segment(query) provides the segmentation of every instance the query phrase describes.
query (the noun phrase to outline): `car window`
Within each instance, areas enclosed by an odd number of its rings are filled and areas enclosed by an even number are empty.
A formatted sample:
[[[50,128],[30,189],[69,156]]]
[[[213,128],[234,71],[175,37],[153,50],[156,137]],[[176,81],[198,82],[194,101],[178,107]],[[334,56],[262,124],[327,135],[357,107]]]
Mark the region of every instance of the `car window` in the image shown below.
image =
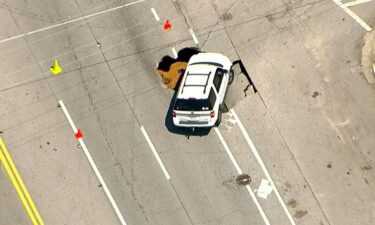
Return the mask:
[[[174,110],[185,111],[201,111],[212,110],[213,106],[208,99],[177,99],[174,106]]]
[[[212,110],[215,104],[216,100],[216,94],[213,88],[211,88],[208,98],[209,99],[176,99],[176,101],[173,108],[174,110],[185,111],[205,111]]]
[[[221,69],[219,67],[216,71],[215,76],[213,82],[215,87],[218,93],[220,91],[220,87],[224,76],[224,71]]]
[[[214,88],[211,88],[208,99],[210,103],[211,109],[212,109],[215,104],[216,100],[216,95],[213,89]]]

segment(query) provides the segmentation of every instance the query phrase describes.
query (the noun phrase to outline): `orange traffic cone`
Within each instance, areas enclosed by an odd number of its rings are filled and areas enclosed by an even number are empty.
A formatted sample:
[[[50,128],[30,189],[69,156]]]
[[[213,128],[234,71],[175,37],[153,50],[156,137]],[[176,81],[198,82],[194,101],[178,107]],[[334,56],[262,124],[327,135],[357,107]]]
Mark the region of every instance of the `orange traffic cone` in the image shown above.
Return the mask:
[[[169,20],[167,20],[164,25],[164,30],[170,30],[172,27],[172,25]]]
[[[62,69],[59,65],[57,59],[55,59],[54,62],[53,66],[50,68],[50,71],[55,75],[57,75],[62,72]]]
[[[77,139],[83,138],[83,134],[81,130],[78,128],[77,131],[77,133],[75,133],[76,140]]]

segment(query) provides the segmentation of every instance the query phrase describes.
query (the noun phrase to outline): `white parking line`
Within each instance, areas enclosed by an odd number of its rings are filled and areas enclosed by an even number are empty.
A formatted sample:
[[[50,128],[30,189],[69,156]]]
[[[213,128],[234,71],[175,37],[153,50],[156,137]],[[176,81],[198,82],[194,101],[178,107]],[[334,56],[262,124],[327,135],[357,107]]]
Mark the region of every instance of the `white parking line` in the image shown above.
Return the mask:
[[[258,163],[261,167],[265,175],[270,182],[271,185],[276,195],[278,200],[285,212],[289,220],[292,225],[296,225],[296,224],[292,216],[288,210],[286,205],[276,187],[266,167],[257,150],[254,144],[250,138],[247,132],[239,118],[236,113],[232,108],[230,111],[234,117],[243,135],[253,154],[257,160]]]
[[[118,207],[109,190],[95,163],[90,154],[82,138],[78,138],[79,143],[83,150],[85,155],[88,160],[98,179],[103,188],[103,189],[113,208],[118,218],[122,225],[126,225],[126,223]],[[59,104],[63,111],[74,133],[75,135],[78,131],[69,113],[62,100],[58,100]]]
[[[156,20],[156,21],[160,21],[160,18],[157,13],[155,9],[153,8],[151,8],[151,12],[152,12]]]
[[[364,21],[356,14],[344,4],[340,1],[342,0],[332,0],[340,7],[350,16],[358,23],[367,31],[371,31],[373,29]]]
[[[239,166],[229,148],[221,133],[217,127],[214,128],[214,129],[219,138],[223,145],[228,155],[235,167],[238,174],[242,174],[242,170]],[[253,191],[250,186],[251,185],[246,185],[246,189],[247,189],[251,197],[259,211],[266,225],[270,225],[270,223],[262,208],[257,199]]]
[[[197,38],[194,32],[190,27],[189,30],[189,31],[195,43],[198,44],[199,43]]]
[[[214,128],[214,129],[219,138],[223,145],[229,157],[234,165],[236,170],[238,174],[242,174],[243,173],[241,168],[239,166],[230,150],[221,133],[217,127]]]
[[[141,129],[141,130],[146,139],[146,140],[148,143],[153,153],[157,160],[157,161],[159,164],[163,172],[167,179],[168,181],[170,178],[170,176],[166,169],[157,152],[154,146],[145,129],[142,124]]]
[[[172,52],[175,58],[179,57],[178,56],[176,49],[173,47],[172,48]]]
[[[61,26],[65,25],[82,20],[109,12],[113,11],[132,5],[145,1],[147,0],[137,0],[139,1],[132,2],[115,7],[102,11],[91,14],[74,19],[70,20],[46,27],[39,29],[26,33],[22,34],[12,37],[1,40],[0,39],[0,44],[5,42],[19,38],[36,33],[51,29]]]
[[[374,0],[356,0],[349,2],[343,4],[348,7],[349,7],[357,5],[364,3],[370,2]]]

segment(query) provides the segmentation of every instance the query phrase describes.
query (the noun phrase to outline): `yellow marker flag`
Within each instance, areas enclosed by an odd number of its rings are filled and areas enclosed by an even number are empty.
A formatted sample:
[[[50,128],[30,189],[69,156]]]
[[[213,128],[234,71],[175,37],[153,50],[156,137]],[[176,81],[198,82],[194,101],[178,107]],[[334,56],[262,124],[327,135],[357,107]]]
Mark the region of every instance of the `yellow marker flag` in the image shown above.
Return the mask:
[[[50,71],[55,75],[57,75],[62,72],[62,69],[59,65],[57,59],[55,59],[54,62],[53,66],[50,68]]]

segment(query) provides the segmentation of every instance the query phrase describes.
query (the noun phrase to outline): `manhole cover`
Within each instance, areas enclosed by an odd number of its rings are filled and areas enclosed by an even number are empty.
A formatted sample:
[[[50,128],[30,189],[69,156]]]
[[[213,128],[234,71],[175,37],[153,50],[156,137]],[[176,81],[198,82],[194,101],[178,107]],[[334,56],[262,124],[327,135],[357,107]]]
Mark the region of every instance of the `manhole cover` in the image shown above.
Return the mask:
[[[237,176],[236,180],[237,184],[245,186],[245,185],[249,185],[251,181],[251,177],[247,174],[239,174],[241,175]]]

